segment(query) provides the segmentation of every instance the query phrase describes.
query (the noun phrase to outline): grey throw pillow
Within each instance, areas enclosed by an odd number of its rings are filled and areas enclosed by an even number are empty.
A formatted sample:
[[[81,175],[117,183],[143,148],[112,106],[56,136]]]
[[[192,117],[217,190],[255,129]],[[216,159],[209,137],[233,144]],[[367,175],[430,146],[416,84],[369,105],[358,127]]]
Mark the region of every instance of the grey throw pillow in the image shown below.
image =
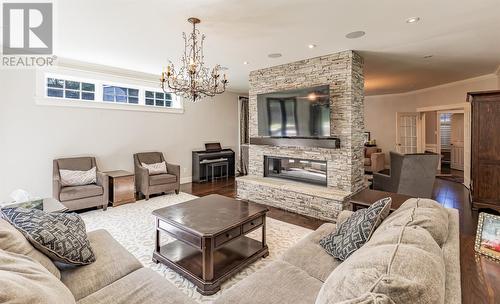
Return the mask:
[[[341,260],[345,260],[353,253],[367,242],[376,228],[388,215],[390,211],[391,202],[391,198],[389,197],[380,200],[371,205],[369,208],[359,210],[354,213],[346,220],[337,227],[336,231],[322,238],[319,243],[329,254]]]
[[[53,260],[72,265],[86,265],[94,262],[96,258],[88,240],[84,223],[80,216],[75,213],[47,213],[43,211],[35,209],[13,208],[2,208],[1,210],[3,217],[22,233],[30,242],[33,246]]]

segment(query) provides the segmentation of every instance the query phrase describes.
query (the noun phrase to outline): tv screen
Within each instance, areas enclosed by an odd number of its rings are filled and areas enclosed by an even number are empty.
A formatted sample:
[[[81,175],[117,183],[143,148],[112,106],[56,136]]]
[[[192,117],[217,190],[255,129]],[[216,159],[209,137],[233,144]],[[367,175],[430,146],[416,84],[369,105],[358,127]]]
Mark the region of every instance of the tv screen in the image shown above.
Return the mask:
[[[262,94],[257,95],[258,125],[258,136],[284,137],[323,137],[330,136],[330,94],[328,85],[315,87]]]

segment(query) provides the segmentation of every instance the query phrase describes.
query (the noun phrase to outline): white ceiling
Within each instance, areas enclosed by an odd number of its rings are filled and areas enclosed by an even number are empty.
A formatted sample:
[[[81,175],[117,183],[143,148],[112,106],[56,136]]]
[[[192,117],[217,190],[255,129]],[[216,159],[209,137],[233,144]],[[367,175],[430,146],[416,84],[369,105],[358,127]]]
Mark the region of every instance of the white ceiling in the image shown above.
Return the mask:
[[[349,49],[358,50],[365,59],[366,91],[368,95],[404,92],[494,72],[500,61],[500,0],[344,0],[197,0],[56,0],[55,53],[62,57],[145,72],[158,74],[168,61],[178,62],[183,48],[182,32],[192,30],[186,19],[192,15],[202,19],[199,29],[206,34],[205,53],[207,63],[211,65],[218,63],[229,68],[230,91],[243,92],[248,91],[248,73],[253,70]],[[365,37],[352,40],[345,38],[346,33],[358,30],[366,31]],[[421,17],[421,22],[408,25],[404,20],[414,16]],[[279,52],[284,56],[278,59],[269,59],[266,54]],[[313,50],[306,46],[312,43],[318,45]],[[427,55],[434,55],[429,59],[423,59]],[[245,60],[251,64],[242,65]]]

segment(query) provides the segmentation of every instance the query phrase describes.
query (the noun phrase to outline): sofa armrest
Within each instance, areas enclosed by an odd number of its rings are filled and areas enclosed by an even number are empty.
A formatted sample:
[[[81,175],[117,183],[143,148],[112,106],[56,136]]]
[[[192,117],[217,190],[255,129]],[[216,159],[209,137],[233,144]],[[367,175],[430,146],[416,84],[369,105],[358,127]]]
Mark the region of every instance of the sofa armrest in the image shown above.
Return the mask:
[[[109,201],[109,177],[107,174],[97,171],[99,172],[96,172],[97,177],[96,184],[102,187],[103,187],[103,206],[107,206]]]
[[[54,173],[53,176],[53,198],[54,198],[59,201],[60,201],[60,194],[62,187],[59,174]]]
[[[135,168],[136,172],[135,170],[136,186],[139,188],[135,191],[139,191],[146,195],[149,194],[149,170],[145,168],[138,164]]]
[[[349,218],[354,212],[349,210],[345,210],[341,211],[337,218],[336,224],[339,225]]]
[[[373,189],[376,190],[391,192],[394,192],[392,188],[392,180],[391,176],[379,173],[373,173]]]
[[[176,176],[179,181],[180,177],[180,166],[178,165],[167,163],[167,170],[168,174],[171,174]]]
[[[377,172],[381,171],[385,169],[385,154],[381,152],[376,152],[378,153],[372,153],[371,156],[371,164],[372,172]]]

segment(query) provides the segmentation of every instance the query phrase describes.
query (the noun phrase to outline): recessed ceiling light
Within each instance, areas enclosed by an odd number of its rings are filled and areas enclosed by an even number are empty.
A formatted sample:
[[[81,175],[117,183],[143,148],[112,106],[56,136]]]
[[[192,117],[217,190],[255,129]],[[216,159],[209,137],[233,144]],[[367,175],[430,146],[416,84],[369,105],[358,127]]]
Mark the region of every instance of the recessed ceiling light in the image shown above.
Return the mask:
[[[280,53],[272,53],[267,56],[270,58],[278,58],[282,57],[282,54]]]
[[[244,61],[243,63],[244,65],[248,65],[250,63],[248,61]]]
[[[354,39],[359,38],[365,35],[366,33],[363,31],[356,31],[348,33],[345,37],[349,39]]]
[[[421,20],[420,19],[419,17],[410,17],[412,18],[408,18],[406,21],[406,23],[410,23],[411,25],[411,23],[415,23]]]
[[[313,44],[309,44],[308,47],[308,48],[312,49],[316,47],[318,45]]]

